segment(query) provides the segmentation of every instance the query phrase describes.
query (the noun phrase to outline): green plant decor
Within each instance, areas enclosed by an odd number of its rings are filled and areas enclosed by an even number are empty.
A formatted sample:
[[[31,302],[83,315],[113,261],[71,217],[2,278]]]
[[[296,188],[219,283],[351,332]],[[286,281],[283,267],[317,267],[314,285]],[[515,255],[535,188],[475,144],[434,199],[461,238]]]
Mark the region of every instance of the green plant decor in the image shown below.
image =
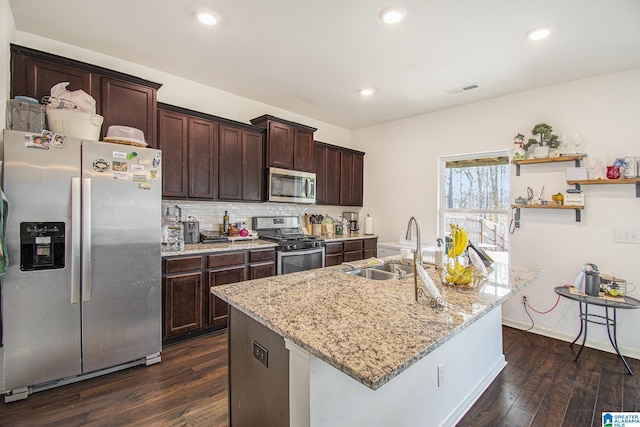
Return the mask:
[[[524,144],[524,149],[527,150],[533,145],[538,144],[536,145],[543,146],[547,145],[551,148],[554,149],[559,147],[559,137],[551,132],[553,131],[551,126],[545,123],[539,123],[532,128],[532,133],[534,136],[538,136],[539,139],[532,138],[528,139],[528,143]]]

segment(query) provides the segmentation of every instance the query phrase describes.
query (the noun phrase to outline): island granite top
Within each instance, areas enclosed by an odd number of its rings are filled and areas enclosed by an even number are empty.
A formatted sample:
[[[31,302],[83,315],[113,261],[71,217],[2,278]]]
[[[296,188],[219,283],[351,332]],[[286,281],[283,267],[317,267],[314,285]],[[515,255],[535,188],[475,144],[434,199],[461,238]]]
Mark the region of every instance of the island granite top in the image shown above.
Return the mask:
[[[544,272],[537,268],[495,263],[487,281],[476,289],[464,290],[442,284],[432,266],[429,270],[445,301],[445,308],[432,308],[428,297],[422,297],[415,303],[413,277],[379,281],[346,274],[343,265],[212,287],[211,292],[242,312],[336,368],[372,389],[377,389],[421,359],[540,276]]]

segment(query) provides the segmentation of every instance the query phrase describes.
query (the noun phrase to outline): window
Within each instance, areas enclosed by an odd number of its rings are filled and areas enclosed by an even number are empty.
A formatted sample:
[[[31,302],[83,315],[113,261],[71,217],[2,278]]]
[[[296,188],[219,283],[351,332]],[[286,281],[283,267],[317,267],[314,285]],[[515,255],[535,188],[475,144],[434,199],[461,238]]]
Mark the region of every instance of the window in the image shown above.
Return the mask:
[[[510,195],[510,178],[509,151],[497,151],[453,156],[441,156],[440,161],[440,182],[439,225],[440,235],[448,236],[450,223],[455,223],[467,231],[470,241],[487,250],[508,252],[508,230]]]

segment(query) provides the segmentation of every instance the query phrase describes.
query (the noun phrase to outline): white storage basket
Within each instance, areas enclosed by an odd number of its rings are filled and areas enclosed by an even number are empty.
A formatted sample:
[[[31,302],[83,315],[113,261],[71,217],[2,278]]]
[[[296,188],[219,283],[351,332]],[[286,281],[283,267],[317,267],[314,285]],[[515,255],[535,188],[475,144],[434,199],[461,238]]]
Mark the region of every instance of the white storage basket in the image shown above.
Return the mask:
[[[100,134],[102,125],[104,118],[100,115],[67,109],[48,109],[46,113],[47,115],[48,128],[55,133],[71,137],[96,141],[100,141]]]

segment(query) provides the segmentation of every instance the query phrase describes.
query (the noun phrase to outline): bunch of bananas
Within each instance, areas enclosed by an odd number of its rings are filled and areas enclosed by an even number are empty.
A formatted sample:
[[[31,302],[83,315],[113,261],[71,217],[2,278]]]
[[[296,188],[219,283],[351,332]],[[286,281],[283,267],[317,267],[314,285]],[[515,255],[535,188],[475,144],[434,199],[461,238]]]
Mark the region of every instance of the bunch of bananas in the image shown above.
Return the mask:
[[[473,272],[471,267],[465,267],[459,263],[457,258],[464,253],[468,245],[468,236],[466,231],[460,227],[454,224],[450,224],[451,230],[452,244],[449,249],[448,254],[450,261],[447,266],[447,274],[445,277],[445,282],[457,285],[470,285],[473,281]]]
[[[470,285],[473,281],[473,272],[471,267],[464,267],[455,260],[455,268],[453,263],[449,263],[447,266],[447,274],[445,278],[447,283],[452,283],[456,285]]]
[[[463,254],[466,249],[468,245],[468,236],[466,231],[460,227],[454,224],[450,224],[451,229],[452,245],[448,253],[449,257],[452,258],[457,257]]]

